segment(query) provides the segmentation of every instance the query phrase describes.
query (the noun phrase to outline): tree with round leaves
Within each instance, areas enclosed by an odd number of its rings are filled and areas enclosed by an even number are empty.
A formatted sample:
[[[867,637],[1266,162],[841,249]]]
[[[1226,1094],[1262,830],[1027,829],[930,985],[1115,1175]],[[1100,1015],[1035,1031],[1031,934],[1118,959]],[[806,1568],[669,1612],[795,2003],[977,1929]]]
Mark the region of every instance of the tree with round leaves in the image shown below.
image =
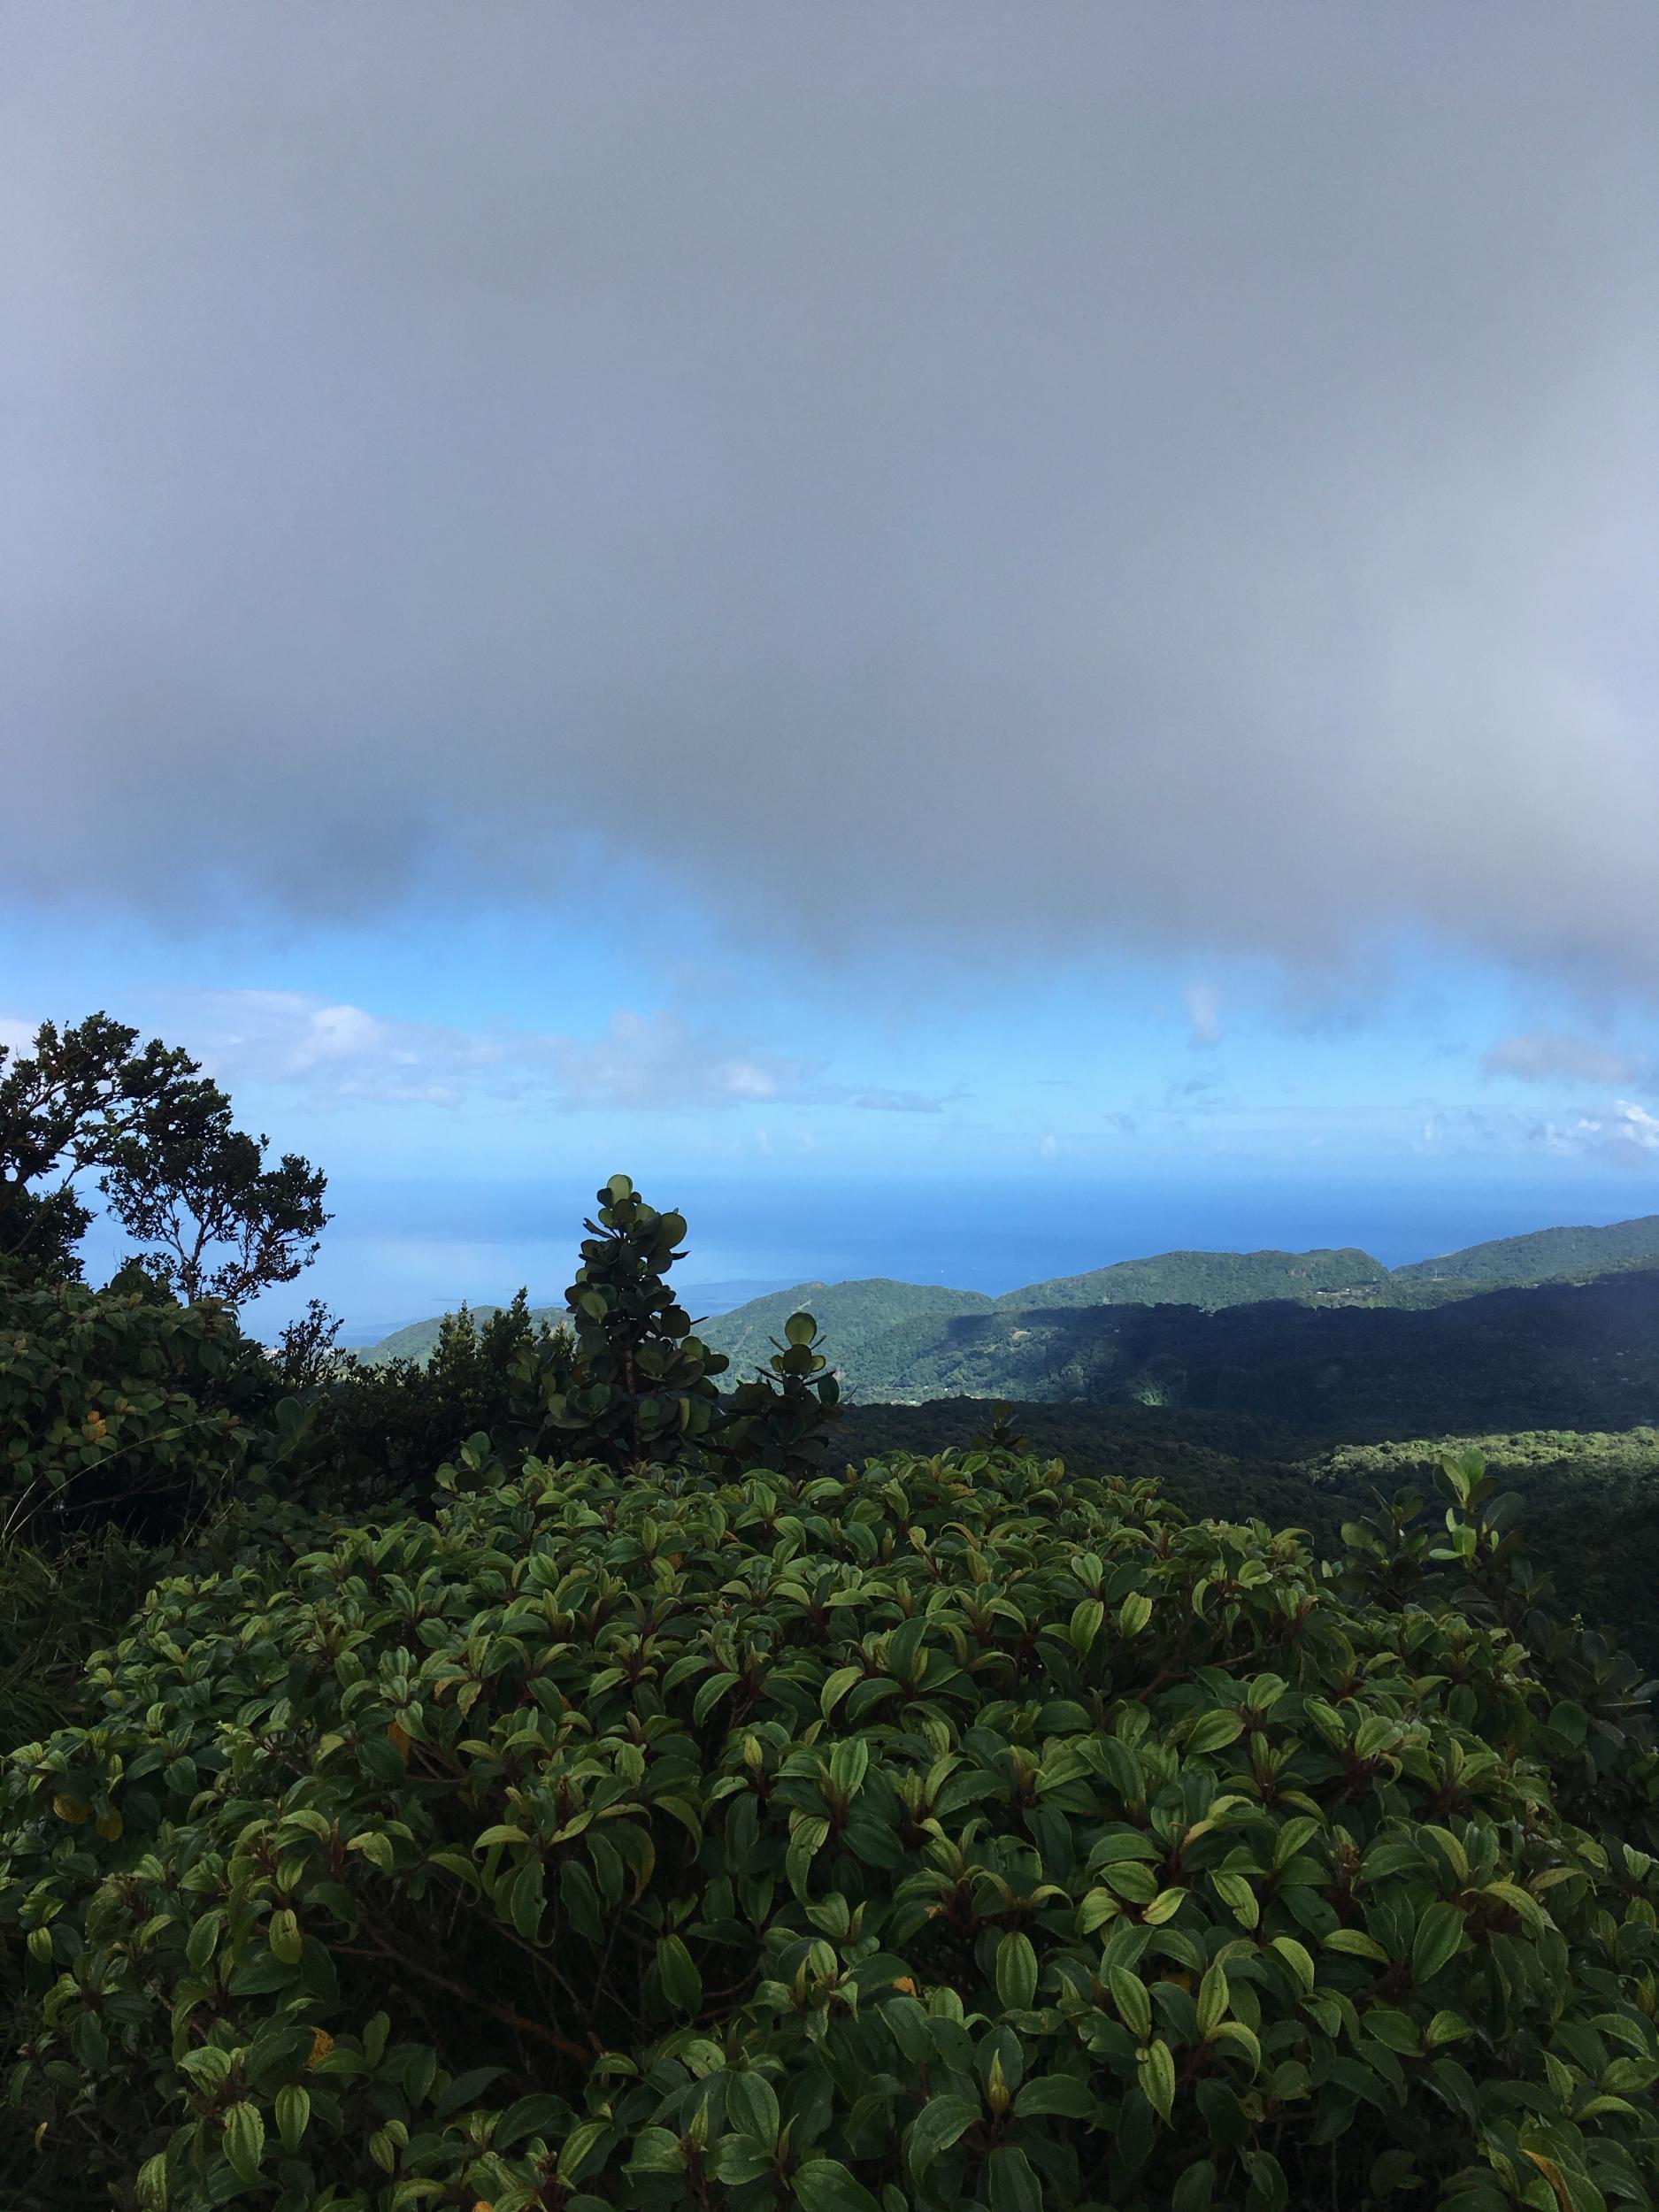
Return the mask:
[[[566,1293],[575,1345],[524,1363],[526,1388],[540,1396],[531,1411],[539,1424],[538,1450],[571,1458],[590,1458],[618,1469],[696,1462],[722,1417],[715,1379],[729,1363],[693,1333],[691,1319],[665,1281],[687,1228],[683,1214],[649,1207],[626,1175],[616,1174],[597,1193],[597,1220],[589,1217],[575,1279]]]

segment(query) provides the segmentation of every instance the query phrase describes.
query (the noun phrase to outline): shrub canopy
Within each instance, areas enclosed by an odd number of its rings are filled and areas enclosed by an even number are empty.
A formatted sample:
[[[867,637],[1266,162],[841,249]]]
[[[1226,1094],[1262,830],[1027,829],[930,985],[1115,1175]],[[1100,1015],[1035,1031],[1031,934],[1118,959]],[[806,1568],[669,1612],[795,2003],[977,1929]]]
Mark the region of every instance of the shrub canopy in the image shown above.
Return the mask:
[[[32,1287],[0,1269],[0,1541],[37,1537],[50,1527],[174,1517],[187,1501],[199,1500],[271,1453],[276,1379],[260,1348],[242,1334],[231,1311],[211,1302],[188,1308],[160,1294],[131,1269],[103,1292],[68,1282]]]
[[[222,1573],[163,1583],[128,1635],[92,1669],[97,1719],[13,1754],[0,1795],[0,1917],[17,2010],[12,2101],[42,2147],[10,2200],[199,2208],[1104,2208],[1121,2212],[1447,2202],[1459,2212],[1595,2212],[1659,2195],[1656,1767],[1629,1699],[1557,1700],[1525,1644],[1425,1591],[1383,1604],[1323,1578],[1294,1533],[1183,1518],[1148,1486],[1068,1479],[1061,1465],[994,1450],[874,1463],[846,1480],[528,1464],[425,1519],[357,1529],[280,1513]]]

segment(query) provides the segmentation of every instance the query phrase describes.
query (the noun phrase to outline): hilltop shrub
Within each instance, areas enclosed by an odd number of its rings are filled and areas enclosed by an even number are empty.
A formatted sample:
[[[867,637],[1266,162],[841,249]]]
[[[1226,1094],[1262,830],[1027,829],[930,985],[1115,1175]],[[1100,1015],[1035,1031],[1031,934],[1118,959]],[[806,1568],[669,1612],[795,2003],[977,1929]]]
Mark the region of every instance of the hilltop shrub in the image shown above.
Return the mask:
[[[649,1207],[626,1175],[616,1174],[596,1194],[598,1219],[588,1219],[575,1279],[565,1294],[574,1334],[574,1347],[556,1341],[521,1361],[522,1410],[532,1423],[530,1440],[541,1451],[586,1455],[619,1469],[701,1460],[699,1446],[720,1424],[721,1410],[715,1378],[730,1363],[692,1333],[691,1320],[665,1279],[687,1227],[683,1215]]]
[[[1458,2212],[1597,2212],[1659,2193],[1655,1766],[1638,1714],[1620,1724],[1550,1701],[1516,1637],[1449,1608],[1348,1599],[1265,1525],[1187,1524],[1150,1486],[1069,1479],[1059,1464],[986,1452],[872,1464],[846,1481],[541,1466],[422,1519],[356,1530],[277,1517],[242,1564],[157,1587],[131,1633],[90,1671],[98,1717],[14,1754],[0,1793],[0,1924],[15,2001],[12,2205],[317,2208],[1114,2208],[1114,2212],[1446,2204]],[[1592,1781],[1606,1809],[1599,1833],[1573,1817]]]
[[[784,1340],[772,1339],[773,1354],[751,1379],[737,1384],[726,1401],[726,1418],[714,1434],[717,1455],[741,1468],[761,1466],[794,1477],[814,1473],[821,1468],[829,1436],[841,1416],[840,1385],[820,1348],[823,1340],[812,1315],[802,1310],[787,1317]]]
[[[276,1377],[259,1347],[243,1336],[231,1311],[211,1302],[188,1308],[149,1287],[93,1291],[73,1283],[29,1287],[0,1271],[0,1543],[83,1530],[112,1520],[149,1533],[174,1525],[184,1512],[271,1452],[269,1425],[276,1417]]]
[[[570,1332],[532,1323],[522,1289],[510,1304],[479,1320],[465,1306],[444,1318],[433,1356],[424,1366],[408,1358],[366,1363],[348,1354],[332,1356],[326,1374],[299,1394],[308,1417],[304,1463],[311,1486],[337,1502],[348,1496],[380,1509],[401,1497],[426,1502],[437,1471],[476,1432],[486,1432],[506,1451],[519,1451],[539,1426],[540,1412],[527,1403],[523,1375],[529,1371],[543,1381],[562,1375],[569,1365]]]

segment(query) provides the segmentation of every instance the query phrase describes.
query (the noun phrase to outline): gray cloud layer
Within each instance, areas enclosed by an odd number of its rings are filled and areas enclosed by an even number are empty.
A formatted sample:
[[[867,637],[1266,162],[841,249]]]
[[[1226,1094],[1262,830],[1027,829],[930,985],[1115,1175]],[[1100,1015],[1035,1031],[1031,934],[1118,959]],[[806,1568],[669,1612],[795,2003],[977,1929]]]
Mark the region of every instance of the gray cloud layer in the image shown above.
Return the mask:
[[[895,925],[1010,944],[1232,945],[1311,963],[1399,924],[1648,991],[1659,981],[1659,743],[1655,732],[1659,426],[1659,17],[1639,1],[1428,0],[1378,7],[847,4],[833,8],[388,4],[256,10],[102,0],[96,10],[12,9],[0,29],[0,252],[12,329],[0,366],[7,864],[25,897],[89,889],[191,915],[229,887],[311,915],[371,913],[418,882],[515,897],[559,890],[579,833],[595,831],[746,921],[786,919],[831,948]]]
[[[1514,1035],[1498,1041],[1483,1055],[1482,1071],[1486,1076],[1509,1076],[1531,1083],[1615,1085],[1646,1084],[1650,1072],[1642,1060],[1570,1034],[1543,1032]]]

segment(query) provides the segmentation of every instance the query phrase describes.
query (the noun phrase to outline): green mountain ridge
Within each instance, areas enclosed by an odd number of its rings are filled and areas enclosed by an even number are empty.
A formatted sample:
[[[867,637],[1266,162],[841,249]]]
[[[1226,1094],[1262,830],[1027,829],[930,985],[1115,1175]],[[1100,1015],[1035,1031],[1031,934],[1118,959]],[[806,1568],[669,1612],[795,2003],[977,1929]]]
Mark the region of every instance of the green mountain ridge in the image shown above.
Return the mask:
[[[790,1315],[804,1308],[814,1313],[831,1357],[839,1364],[859,1356],[868,1345],[896,1328],[935,1326],[956,1317],[995,1312],[996,1302],[984,1294],[878,1278],[833,1284],[810,1281],[749,1302],[708,1321],[697,1332],[712,1348],[726,1354],[741,1370],[764,1362]]]
[[[1002,1294],[994,1302],[1003,1309],[1052,1308],[1108,1304],[1189,1303],[1206,1310],[1268,1299],[1304,1298],[1364,1291],[1391,1281],[1390,1271],[1369,1254],[1356,1248],[1313,1249],[1300,1253],[1268,1249],[1248,1253],[1178,1250],[1145,1259],[1120,1262],[1086,1273],[1031,1284]]]
[[[789,1314],[804,1306],[815,1314],[837,1370],[856,1395],[909,1403],[959,1393],[1058,1402],[1066,1399],[1192,1403],[1189,1369],[1211,1358],[1200,1319],[1266,1306],[1285,1316],[1254,1343],[1252,1358],[1268,1358],[1294,1328],[1294,1315],[1430,1311],[1492,1291],[1578,1281],[1659,1265],[1659,1215],[1615,1224],[1547,1229],[1486,1242],[1391,1270],[1359,1248],[1241,1253],[1179,1250],[1022,1286],[994,1299],[982,1293],[879,1278],[831,1284],[811,1280],[749,1301],[709,1319],[698,1333],[732,1359],[734,1381],[766,1359]],[[438,1340],[436,1318],[398,1331],[361,1356],[371,1364],[401,1357],[425,1361]],[[1179,1308],[1188,1318],[1142,1325],[1131,1318]],[[557,1323],[563,1308],[534,1308],[532,1318]],[[473,1308],[480,1320],[497,1309]]]
[[[1659,1214],[1609,1225],[1554,1227],[1479,1244],[1437,1257],[1403,1264],[1394,1271],[1395,1278],[1449,1282],[1519,1283],[1563,1279],[1650,1264],[1659,1256]]]

